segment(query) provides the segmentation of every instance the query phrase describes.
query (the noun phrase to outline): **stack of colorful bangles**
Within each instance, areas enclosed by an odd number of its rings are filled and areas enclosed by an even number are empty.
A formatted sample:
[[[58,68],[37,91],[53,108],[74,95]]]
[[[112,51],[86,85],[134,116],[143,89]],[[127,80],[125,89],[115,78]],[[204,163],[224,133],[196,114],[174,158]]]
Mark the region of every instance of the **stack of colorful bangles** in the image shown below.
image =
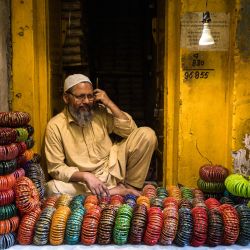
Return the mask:
[[[24,112],[0,112],[0,249],[4,249],[10,247],[16,243],[16,237],[15,233],[19,226],[20,217],[18,211],[18,209],[15,203],[15,196],[14,187],[16,183],[17,178],[24,175],[24,170],[20,168],[19,162],[19,157],[27,150],[27,146],[25,142],[29,136],[28,130],[26,128],[30,120],[29,114]]]
[[[27,163],[29,159],[25,156],[29,150],[33,147],[34,143],[32,136],[34,130],[32,126],[28,124],[30,120],[30,115],[25,112],[0,112],[0,249],[4,249],[10,247],[16,243],[16,234],[17,230],[21,230],[20,223],[21,217],[22,216],[22,220],[28,220],[30,222],[35,220],[37,215],[34,220],[34,210],[33,212],[34,204],[28,200],[32,197],[28,195],[24,195],[24,190],[29,191],[29,186],[34,186],[33,182],[28,177],[25,183],[20,183],[21,187],[17,187],[18,179],[24,177],[25,173],[24,167]],[[26,226],[22,230],[27,233],[29,231]],[[26,236],[23,234],[22,238],[27,244]],[[29,212],[31,212],[29,215],[32,219],[27,218],[28,216],[24,214]],[[39,210],[39,196],[36,205]],[[18,210],[22,213],[20,217]],[[20,197],[20,189],[22,194]]]

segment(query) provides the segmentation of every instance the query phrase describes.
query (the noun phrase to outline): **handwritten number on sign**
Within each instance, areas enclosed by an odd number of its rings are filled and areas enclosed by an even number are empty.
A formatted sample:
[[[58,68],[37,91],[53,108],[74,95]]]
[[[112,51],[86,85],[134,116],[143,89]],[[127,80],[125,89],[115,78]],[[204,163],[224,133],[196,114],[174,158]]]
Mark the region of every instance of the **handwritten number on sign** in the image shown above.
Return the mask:
[[[207,79],[209,75],[209,72],[205,71],[186,71],[184,74],[184,78],[185,80],[198,79]]]

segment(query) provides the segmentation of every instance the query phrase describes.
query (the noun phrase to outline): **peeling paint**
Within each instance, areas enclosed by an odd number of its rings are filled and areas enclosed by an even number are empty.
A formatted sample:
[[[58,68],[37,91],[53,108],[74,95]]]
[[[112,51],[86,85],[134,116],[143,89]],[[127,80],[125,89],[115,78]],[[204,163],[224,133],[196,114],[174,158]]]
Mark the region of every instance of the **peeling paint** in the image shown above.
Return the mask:
[[[22,93],[18,93],[15,95],[17,98],[21,98],[22,97]]]
[[[250,7],[249,0],[241,0],[241,7],[239,13],[239,20],[236,33],[237,33],[236,38],[236,42],[239,49],[240,55],[243,61],[248,62],[250,61],[250,46],[249,48],[250,40],[250,18],[249,20],[250,12]]]
[[[26,25],[25,27],[19,27],[20,31],[21,32],[18,32],[19,37],[20,36],[24,36],[25,31],[29,29],[29,26]]]
[[[234,172],[237,173],[241,174],[248,177],[250,174],[250,135],[246,134],[244,139],[243,142],[245,145],[246,146],[242,149],[239,149],[239,150],[232,153],[232,155],[234,159]]]

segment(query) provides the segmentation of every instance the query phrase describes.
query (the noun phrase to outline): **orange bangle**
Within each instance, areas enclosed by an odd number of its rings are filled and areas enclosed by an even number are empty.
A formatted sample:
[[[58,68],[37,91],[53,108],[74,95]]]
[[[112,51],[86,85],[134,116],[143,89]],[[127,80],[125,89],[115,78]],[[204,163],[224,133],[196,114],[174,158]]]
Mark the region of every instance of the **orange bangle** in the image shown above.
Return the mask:
[[[25,157],[27,161],[29,161],[33,158],[34,154],[33,150],[32,149],[29,149],[25,150],[23,154]]]
[[[18,229],[19,222],[19,218],[18,216],[14,216],[9,219],[3,220],[0,221],[0,235],[5,234],[16,231],[17,227]]]
[[[145,205],[147,208],[148,210],[150,207],[150,199],[146,196],[139,196],[136,201],[137,204],[140,205]]]
[[[16,201],[16,205],[19,210],[23,213],[28,213],[34,210],[40,204],[39,201],[39,194],[33,182],[27,177],[24,176],[17,179],[15,187]]]
[[[16,179],[13,174],[9,174],[9,175],[0,176],[0,191],[8,190],[12,188],[16,182]]]
[[[97,196],[95,195],[88,195],[85,200],[84,205],[88,203],[91,203],[95,205],[98,205],[99,202]]]
[[[40,208],[35,209],[37,210],[32,211],[29,213],[24,215],[21,220],[20,225],[18,229],[17,239],[20,245],[27,245],[32,243],[33,237],[34,235],[35,225],[39,217],[41,212]]]

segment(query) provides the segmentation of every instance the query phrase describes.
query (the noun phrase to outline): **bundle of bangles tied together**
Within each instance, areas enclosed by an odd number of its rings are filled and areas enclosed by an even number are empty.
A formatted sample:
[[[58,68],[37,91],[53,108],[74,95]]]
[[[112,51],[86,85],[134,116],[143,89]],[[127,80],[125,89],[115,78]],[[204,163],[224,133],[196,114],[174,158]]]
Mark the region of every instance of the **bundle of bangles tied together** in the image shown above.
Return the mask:
[[[45,178],[44,173],[40,165],[40,155],[33,152],[32,148],[34,145],[33,134],[35,129],[29,124],[31,117],[27,112],[0,112],[0,249],[5,249],[11,247],[17,242],[16,235],[20,227],[21,218],[27,213],[34,213],[40,205],[39,201],[43,199],[45,191]],[[37,204],[37,198],[39,203]]]
[[[13,112],[7,115],[0,113],[0,147],[6,147],[0,153],[0,249],[5,249],[17,244],[42,246],[46,245],[77,244],[88,245],[97,244],[102,245],[113,244],[117,245],[132,244],[143,244],[151,246],[158,244],[163,245],[192,246],[197,247],[205,245],[212,246],[238,244],[244,246],[250,244],[250,197],[249,178],[230,173],[225,167],[218,165],[204,165],[200,167],[197,183],[198,188],[192,188],[181,185],[168,185],[164,187],[149,183],[144,186],[140,196],[129,194],[124,196],[118,195],[99,197],[90,194],[86,195],[78,195],[73,197],[67,194],[61,194],[45,197],[45,179],[44,172],[40,164],[40,155],[35,153],[29,154],[24,152],[30,149],[28,140],[34,132],[29,123],[30,119],[28,114],[23,112]],[[28,130],[28,136],[20,136],[15,127]],[[13,144],[17,147],[16,152],[12,154],[10,149]],[[7,117],[11,117],[7,123]]]

